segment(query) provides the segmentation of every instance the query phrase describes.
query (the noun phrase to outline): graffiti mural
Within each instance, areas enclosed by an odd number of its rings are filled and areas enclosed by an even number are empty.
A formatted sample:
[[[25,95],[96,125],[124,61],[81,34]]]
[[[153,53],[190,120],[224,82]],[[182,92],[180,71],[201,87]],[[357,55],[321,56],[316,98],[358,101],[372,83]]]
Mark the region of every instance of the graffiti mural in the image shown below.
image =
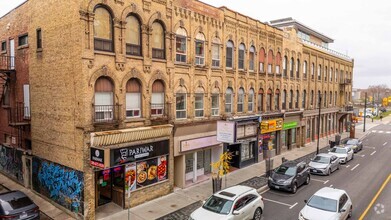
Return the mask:
[[[83,208],[84,204],[83,199],[84,186],[83,181],[84,183],[83,173],[62,165],[41,159],[41,158],[33,157],[33,176],[36,178],[33,178],[33,189],[39,193],[51,199],[69,210],[78,214],[83,215]]]
[[[17,180],[18,182],[23,183],[23,167],[22,158],[23,152],[14,148],[6,147],[7,146],[0,145],[0,171],[1,171],[5,174]]]

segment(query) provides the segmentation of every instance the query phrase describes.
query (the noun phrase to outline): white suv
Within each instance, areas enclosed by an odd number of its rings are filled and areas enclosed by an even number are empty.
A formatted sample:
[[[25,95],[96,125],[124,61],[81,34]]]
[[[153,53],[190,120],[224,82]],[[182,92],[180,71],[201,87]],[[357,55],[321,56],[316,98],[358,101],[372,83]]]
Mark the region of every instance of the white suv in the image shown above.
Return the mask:
[[[190,215],[189,220],[207,220],[211,219],[216,220],[248,220],[252,219],[256,220],[260,220],[262,215],[264,206],[263,199],[257,192],[254,188],[249,187],[245,186],[238,185],[223,190],[216,193],[209,198],[205,201],[204,205],[196,210]]]
[[[346,191],[338,189],[328,187],[324,187],[316,192],[309,200],[308,203],[305,199],[306,206],[300,211],[298,219],[301,220],[344,220],[352,216],[352,202]]]

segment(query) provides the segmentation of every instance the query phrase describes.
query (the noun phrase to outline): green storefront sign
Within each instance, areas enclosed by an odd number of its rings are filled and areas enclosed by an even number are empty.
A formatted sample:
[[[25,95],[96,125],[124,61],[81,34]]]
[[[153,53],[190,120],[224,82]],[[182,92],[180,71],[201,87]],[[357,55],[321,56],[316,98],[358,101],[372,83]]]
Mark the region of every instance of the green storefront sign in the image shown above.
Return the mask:
[[[296,122],[286,122],[288,123],[284,123],[283,126],[283,130],[285,130],[289,129],[296,128],[298,123]]]

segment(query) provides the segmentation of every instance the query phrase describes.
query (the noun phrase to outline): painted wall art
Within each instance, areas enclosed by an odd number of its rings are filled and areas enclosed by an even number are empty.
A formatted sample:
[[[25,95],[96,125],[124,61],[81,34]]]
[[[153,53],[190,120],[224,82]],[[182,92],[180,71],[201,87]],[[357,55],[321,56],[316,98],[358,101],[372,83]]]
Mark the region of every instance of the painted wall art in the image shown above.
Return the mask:
[[[0,145],[0,171],[6,175],[14,179],[23,184],[23,167],[22,158],[23,152],[14,148],[7,147],[3,145]]]

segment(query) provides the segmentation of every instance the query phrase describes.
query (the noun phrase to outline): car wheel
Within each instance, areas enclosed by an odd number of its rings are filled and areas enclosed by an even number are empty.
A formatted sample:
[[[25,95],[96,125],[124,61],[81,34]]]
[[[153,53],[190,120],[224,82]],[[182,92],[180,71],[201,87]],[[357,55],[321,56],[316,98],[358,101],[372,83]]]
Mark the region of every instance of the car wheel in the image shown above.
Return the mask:
[[[331,173],[331,169],[329,168],[327,172],[327,176],[329,176]]]
[[[349,210],[348,217],[349,218],[353,217],[352,216],[352,205]]]
[[[254,213],[253,220],[261,220],[262,214],[261,208],[257,208]]]
[[[305,185],[308,185],[310,182],[310,176],[309,174],[306,178]]]
[[[292,192],[294,195],[297,191],[297,183],[294,183],[292,187]]]

